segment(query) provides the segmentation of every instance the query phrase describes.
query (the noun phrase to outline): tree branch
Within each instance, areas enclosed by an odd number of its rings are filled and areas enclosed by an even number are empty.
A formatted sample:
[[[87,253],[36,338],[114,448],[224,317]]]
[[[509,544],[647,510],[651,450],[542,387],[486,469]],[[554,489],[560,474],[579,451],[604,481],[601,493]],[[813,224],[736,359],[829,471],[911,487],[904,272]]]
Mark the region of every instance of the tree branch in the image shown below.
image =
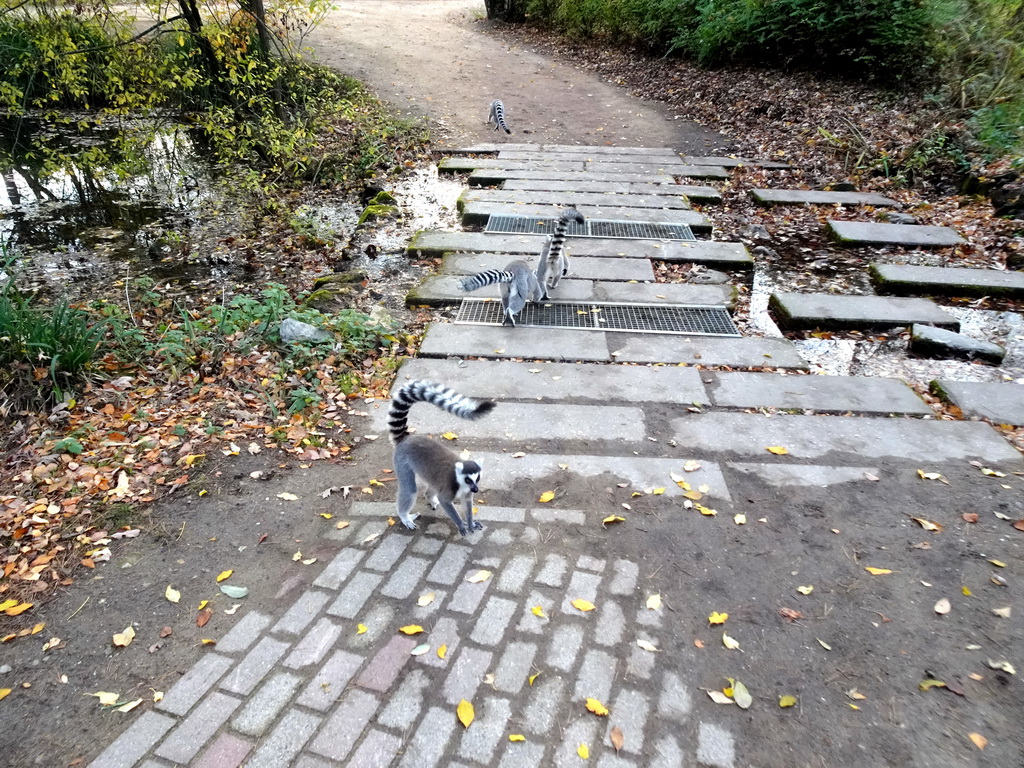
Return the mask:
[[[95,52],[124,46],[137,41],[147,35],[151,32],[163,26],[184,18],[181,13],[168,19],[160,21],[152,26],[129,39],[110,44],[73,50],[60,53],[60,57],[79,54]]]

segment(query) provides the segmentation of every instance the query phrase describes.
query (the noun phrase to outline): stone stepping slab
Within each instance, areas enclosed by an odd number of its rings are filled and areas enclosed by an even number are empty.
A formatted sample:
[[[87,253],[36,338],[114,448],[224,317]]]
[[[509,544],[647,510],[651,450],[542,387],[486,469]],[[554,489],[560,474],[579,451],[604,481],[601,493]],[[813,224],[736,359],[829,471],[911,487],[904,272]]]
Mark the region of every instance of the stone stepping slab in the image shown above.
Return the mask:
[[[869,193],[834,191],[778,189],[753,189],[750,193],[757,203],[765,205],[815,204],[851,206],[898,206],[898,202],[879,194]]]
[[[488,360],[469,361],[419,358],[406,361],[399,371],[397,381],[423,379],[442,382],[458,391],[474,397],[509,400],[594,402],[599,404],[622,402],[630,403],[649,402],[683,405],[709,402],[699,371],[693,368],[669,366],[608,365],[559,363],[536,363]]]
[[[763,373],[707,372],[702,375],[714,405],[735,408],[809,409],[824,412],[855,412],[885,414],[893,413],[921,415],[933,415],[932,409],[902,380],[871,377],[784,375]]]
[[[710,445],[718,453],[761,458],[770,456],[768,446],[786,447],[788,455],[779,457],[779,463],[788,463],[794,460],[810,460],[825,463],[842,463],[842,456],[855,456],[857,461],[902,461],[933,466],[937,463],[975,459],[993,462],[1021,463],[1022,456],[985,423],[899,418],[876,418],[815,415],[775,415],[770,417],[760,414],[711,412],[692,414],[671,421],[671,431],[681,452],[694,451],[706,455]]]
[[[438,165],[439,173],[462,173],[480,169],[529,170],[544,171],[581,172],[585,170],[585,163],[577,161],[552,161],[548,162],[528,161],[500,160],[496,158],[446,157]]]
[[[658,192],[627,192],[623,193],[607,192],[525,190],[509,189],[468,189],[459,198],[459,205],[468,202],[494,202],[554,205],[570,205],[613,206],[633,208],[645,208],[690,209],[689,200],[705,203],[721,203],[721,194],[712,187],[675,185],[662,189]]]
[[[501,190],[535,191],[546,192],[615,194],[626,195],[687,195],[679,185],[659,183],[570,180],[518,179],[506,179],[501,186]]]
[[[567,250],[572,257],[583,256],[652,259],[661,261],[695,263],[721,269],[748,270],[753,269],[753,258],[742,243],[703,240],[685,241],[648,239],[594,238],[568,237]],[[532,255],[538,255],[543,247],[544,237],[534,235],[424,230],[415,234],[407,249],[410,254],[437,258],[449,252],[481,252]]]
[[[420,357],[479,357],[489,359],[523,358],[530,360],[637,363],[663,363],[744,368],[776,367],[806,369],[807,365],[800,357],[793,344],[784,339],[747,337],[711,337],[641,334],[596,331],[443,324],[432,324],[428,330],[420,349]]]
[[[838,466],[790,463],[726,462],[725,466],[735,472],[754,475],[769,485],[779,488],[806,487],[825,487],[854,482],[868,484],[875,482],[866,476],[880,477],[881,470],[877,467],[867,466]]]
[[[733,168],[745,166],[756,166],[767,169],[784,169],[792,167],[787,163],[778,161],[722,156],[681,156],[681,160],[685,163],[704,166],[719,166],[727,168]]]
[[[623,172],[636,173],[649,173],[670,174],[674,176],[685,176],[694,177],[700,173],[701,166],[697,166],[675,162],[659,163],[620,162],[599,160],[596,159],[585,164],[586,172],[601,173]]]
[[[948,330],[931,326],[915,324],[911,329],[911,336],[908,349],[911,354],[929,358],[944,359],[980,360],[995,365],[1000,365],[1005,357],[1006,349],[992,342],[981,340]]]
[[[712,228],[710,220],[702,214],[696,211],[682,209],[678,210],[654,208],[633,208],[582,204],[576,206],[578,211],[587,218],[644,223],[681,224],[690,226],[694,232],[709,233]],[[495,202],[472,202],[464,203],[462,214],[462,223],[467,226],[485,226],[491,215],[514,215],[543,218],[550,217],[557,217],[559,210],[554,205]]]
[[[654,282],[656,278],[650,261],[642,259],[574,256],[571,261],[571,273],[576,279],[611,281],[631,281]],[[514,258],[509,254],[467,253],[452,253],[445,256],[441,266],[441,272],[449,274],[464,275],[474,274],[489,269],[502,269]]]
[[[665,167],[686,165],[677,154],[666,155],[662,154],[616,153],[591,153],[588,148],[582,147],[574,151],[561,151],[555,152],[520,150],[501,150],[498,154],[498,160],[535,160],[544,162],[552,160],[557,161],[567,160],[585,162],[635,163],[661,165]]]
[[[959,321],[928,299],[867,296],[840,296],[829,294],[775,293],[771,295],[769,305],[780,327],[793,330],[884,330],[896,327],[908,327],[917,323],[959,331]]]
[[[833,237],[842,245],[851,246],[890,245],[914,247],[948,247],[962,244],[967,242],[951,228],[939,226],[887,224],[883,223],[829,220],[827,224]]]
[[[1024,297],[1024,272],[951,267],[936,267],[874,263],[870,267],[871,276],[879,293],[904,295],[995,296],[1018,298]]]
[[[943,399],[959,407],[966,417],[986,419],[996,424],[1005,424],[1015,426],[1024,425],[1024,386],[1015,383],[997,382],[968,382],[940,379],[930,382],[931,391]]]
[[[634,302],[648,304],[683,304],[717,306],[731,306],[734,300],[735,288],[727,285],[705,285],[611,282],[567,278],[562,280],[550,297],[553,301],[572,302]],[[406,303],[410,306],[437,306],[459,303],[465,298],[487,298],[498,299],[500,295],[499,285],[493,285],[468,293],[461,291],[458,286],[463,278],[453,275],[434,275],[426,278],[406,295]]]
[[[482,143],[461,148],[441,150],[450,154],[473,154],[494,153],[506,151],[550,152],[554,153],[563,152],[577,153],[582,152],[599,155],[609,154],[630,155],[655,155],[661,157],[679,158],[678,152],[670,148],[655,148],[624,146],[625,147],[601,145],[596,146],[553,144],[507,143]]]
[[[600,183],[639,183],[663,185],[675,185],[675,179],[672,175],[653,173],[623,173],[619,172],[603,173],[543,170],[514,170],[505,168],[489,169],[481,169],[473,170],[468,180],[469,186],[496,186],[510,180],[517,180]]]

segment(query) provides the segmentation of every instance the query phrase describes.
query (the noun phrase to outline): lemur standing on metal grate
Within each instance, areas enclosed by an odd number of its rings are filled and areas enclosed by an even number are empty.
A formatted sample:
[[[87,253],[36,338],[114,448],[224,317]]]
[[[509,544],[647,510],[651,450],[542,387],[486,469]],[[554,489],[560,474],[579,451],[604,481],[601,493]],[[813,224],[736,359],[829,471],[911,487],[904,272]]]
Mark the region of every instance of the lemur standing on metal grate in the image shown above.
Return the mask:
[[[499,128],[507,134],[512,133],[505,121],[504,112],[504,106],[501,100],[495,99],[491,104],[487,124],[494,122],[496,132]]]
[[[534,272],[526,262],[521,260],[513,260],[502,270],[487,270],[465,278],[460,283],[460,289],[467,292],[473,291],[492,284],[500,284],[503,313],[503,325],[510,324],[515,327],[515,319],[529,301],[540,301],[543,291]]]
[[[581,224],[585,222],[583,215],[573,207],[564,208],[556,225],[554,232],[547,240],[542,250],[537,269],[536,277],[542,292],[541,300],[548,300],[549,292],[557,287],[562,277],[567,276],[569,269],[569,260],[564,248],[567,230],[570,222]]]

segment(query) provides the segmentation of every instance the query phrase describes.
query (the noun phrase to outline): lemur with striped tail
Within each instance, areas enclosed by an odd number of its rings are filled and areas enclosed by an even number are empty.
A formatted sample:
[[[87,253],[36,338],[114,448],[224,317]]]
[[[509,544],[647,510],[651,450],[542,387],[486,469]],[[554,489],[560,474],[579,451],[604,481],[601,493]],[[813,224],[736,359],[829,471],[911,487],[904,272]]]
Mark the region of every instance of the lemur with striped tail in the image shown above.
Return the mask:
[[[432,509],[443,508],[463,537],[472,531],[483,529],[483,525],[472,519],[473,494],[479,491],[481,467],[478,462],[460,459],[447,447],[428,437],[409,434],[407,424],[409,411],[416,402],[428,402],[461,418],[475,420],[491,412],[495,406],[494,401],[470,399],[449,388],[427,381],[417,380],[406,383],[393,394],[388,419],[390,438],[394,446],[393,463],[398,484],[397,513],[402,525],[409,529],[416,529],[415,515],[411,511],[415,503],[418,479],[423,483],[425,496]],[[463,508],[464,521],[460,517],[456,504]]]
[[[513,260],[502,270],[487,270],[465,278],[460,283],[460,289],[467,292],[473,291],[492,284],[500,284],[501,298],[503,313],[503,325],[510,324],[515,327],[517,316],[529,301],[540,301],[543,292],[536,275],[527,263],[521,260]]]
[[[562,210],[554,231],[552,235],[548,237],[542,250],[536,273],[536,277],[541,289],[541,299],[546,301],[549,297],[549,292],[557,287],[562,277],[568,276],[569,268],[569,259],[564,249],[568,226],[571,221],[582,225],[585,221],[583,215],[573,207],[569,207]]]
[[[491,104],[487,123],[495,122],[495,131],[502,129],[507,135],[512,133],[505,120],[504,113],[504,106],[501,100],[495,99]]]

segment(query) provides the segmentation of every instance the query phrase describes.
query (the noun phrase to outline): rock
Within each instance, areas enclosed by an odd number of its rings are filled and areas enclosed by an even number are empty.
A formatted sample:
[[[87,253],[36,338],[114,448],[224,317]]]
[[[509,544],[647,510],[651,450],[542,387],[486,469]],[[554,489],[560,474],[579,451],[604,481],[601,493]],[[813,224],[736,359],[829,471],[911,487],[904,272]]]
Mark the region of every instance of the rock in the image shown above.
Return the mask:
[[[996,215],[1017,218],[1024,218],[1024,182],[1005,185],[991,190],[990,197]]]
[[[752,252],[754,256],[764,258],[778,258],[778,253],[769,247],[761,245],[753,248]]]
[[[13,667],[9,664],[5,664],[0,667],[0,674],[6,674],[12,671]]]
[[[827,190],[832,191],[853,192],[857,190],[856,185],[849,181],[839,181],[825,187]]]
[[[750,224],[745,229],[742,236],[747,239],[758,240],[771,240],[771,235],[767,228],[760,224]]]
[[[333,339],[333,335],[329,332],[325,330],[309,324],[289,318],[281,322],[279,333],[282,341],[291,343],[297,341],[324,341]]]
[[[702,265],[695,265],[690,269],[689,282],[697,284],[714,285],[728,284],[730,281],[730,277],[727,273],[707,268]]]
[[[381,218],[389,217],[398,215],[399,211],[397,207],[393,205],[379,204],[369,204],[362,212],[357,222],[357,227],[362,225],[367,222]]]
[[[364,280],[367,276],[365,272],[358,270],[351,270],[340,273],[334,273],[316,278],[313,284],[314,289],[328,288],[334,285],[338,285],[358,283]]]
[[[885,217],[889,223],[903,225],[915,225],[919,223],[916,217],[909,214],[898,212],[886,212]]]
[[[1017,271],[1024,270],[1024,252],[1010,252],[1006,258],[1006,268],[1009,270],[1015,270]]]
[[[1000,365],[1005,355],[1005,349],[997,344],[979,340],[954,332],[932,326],[914,324],[912,328],[909,349],[911,353],[930,358],[948,358],[968,360],[979,360],[996,365]]]
[[[369,205],[386,205],[393,206],[397,205],[397,200],[392,194],[382,189],[369,201]]]

